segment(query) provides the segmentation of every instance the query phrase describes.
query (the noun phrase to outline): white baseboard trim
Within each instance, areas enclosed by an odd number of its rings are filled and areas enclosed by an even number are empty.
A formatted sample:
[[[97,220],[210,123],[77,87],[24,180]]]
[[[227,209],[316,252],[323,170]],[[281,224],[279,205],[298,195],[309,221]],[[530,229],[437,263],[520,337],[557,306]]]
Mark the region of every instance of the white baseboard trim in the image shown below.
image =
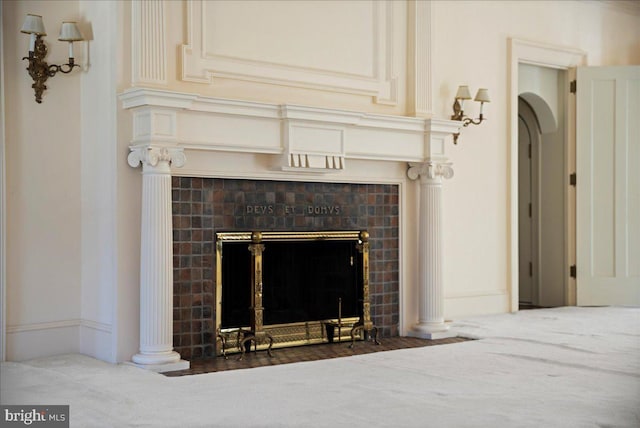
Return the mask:
[[[61,321],[14,326],[7,327],[7,361],[20,361],[56,355],[80,352],[79,343],[79,337],[80,323],[76,320]]]
[[[111,337],[112,331],[112,325],[89,320],[77,319],[8,326],[6,331],[7,335],[6,357],[7,361],[18,361],[68,353],[81,353],[110,362],[114,362]]]
[[[73,327],[78,327],[80,326],[105,332],[111,333],[112,329],[111,325],[90,320],[82,319],[73,319],[71,320],[66,320],[47,322],[7,326],[7,334],[13,334],[22,332],[43,330]]]
[[[80,325],[83,327],[107,333],[112,333],[112,325],[110,324],[102,323],[95,321],[83,319],[81,320],[80,321]]]
[[[510,302],[509,295],[506,291],[501,292],[473,293],[475,294],[449,296],[445,298],[445,318],[451,320],[466,318],[472,316],[510,312]]]
[[[49,322],[26,324],[7,326],[7,334],[13,334],[25,332],[37,331],[63,328],[76,327],[80,326],[81,320],[77,319],[75,320],[65,320]]]

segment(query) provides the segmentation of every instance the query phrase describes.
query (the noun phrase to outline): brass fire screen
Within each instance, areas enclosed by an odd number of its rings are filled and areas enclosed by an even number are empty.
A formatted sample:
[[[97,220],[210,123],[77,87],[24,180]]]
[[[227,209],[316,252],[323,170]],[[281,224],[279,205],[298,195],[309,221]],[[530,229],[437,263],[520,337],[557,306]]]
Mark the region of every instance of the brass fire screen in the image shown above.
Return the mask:
[[[350,339],[352,330],[368,332],[375,329],[371,320],[369,294],[369,235],[367,231],[328,231],[324,232],[232,232],[216,234],[216,330],[218,337],[217,354],[240,351],[241,335],[245,332],[270,339],[268,344],[258,340],[257,349],[312,344]],[[336,259],[347,268],[332,265]]]

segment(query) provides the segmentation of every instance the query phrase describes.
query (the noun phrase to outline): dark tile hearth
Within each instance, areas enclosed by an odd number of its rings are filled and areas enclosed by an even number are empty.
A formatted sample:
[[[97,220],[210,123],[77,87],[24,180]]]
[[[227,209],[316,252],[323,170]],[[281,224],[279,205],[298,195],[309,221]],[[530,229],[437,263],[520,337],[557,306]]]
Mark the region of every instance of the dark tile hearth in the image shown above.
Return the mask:
[[[247,353],[242,361],[238,361],[239,354],[229,354],[227,361],[222,357],[191,359],[191,369],[164,373],[167,376],[172,377],[201,374],[222,371],[268,366],[308,361],[313,361],[367,354],[377,352],[458,343],[467,341],[472,339],[457,337],[444,339],[430,340],[408,337],[396,337],[385,338],[380,345],[376,345],[369,341],[357,341],[353,349],[349,348],[350,342],[333,343],[277,349],[273,350],[273,358],[269,357],[265,351]]]

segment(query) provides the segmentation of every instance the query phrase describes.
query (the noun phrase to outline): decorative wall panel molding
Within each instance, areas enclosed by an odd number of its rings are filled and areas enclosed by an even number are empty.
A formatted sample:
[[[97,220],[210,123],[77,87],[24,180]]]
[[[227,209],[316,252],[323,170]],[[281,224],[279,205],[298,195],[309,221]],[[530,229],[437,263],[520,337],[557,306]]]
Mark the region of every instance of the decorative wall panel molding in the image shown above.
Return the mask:
[[[423,117],[431,115],[432,109],[431,45],[431,0],[426,1],[408,1],[408,39],[407,47],[408,59],[407,82],[408,89],[407,110],[410,115]]]
[[[210,85],[216,77],[313,89],[325,91],[373,96],[375,102],[394,105],[398,98],[398,84],[394,67],[394,39],[403,35],[401,29],[394,28],[394,1],[327,2],[271,2],[267,5],[260,2],[211,2],[199,0],[190,0],[187,4],[187,43],[182,50],[182,80]],[[243,35],[262,30],[263,38],[249,38]],[[287,13],[277,13],[280,7]]]
[[[132,83],[167,84],[166,75],[167,64],[166,55],[167,48],[166,39],[166,29],[165,2],[161,0],[135,0],[131,2],[132,12]]]

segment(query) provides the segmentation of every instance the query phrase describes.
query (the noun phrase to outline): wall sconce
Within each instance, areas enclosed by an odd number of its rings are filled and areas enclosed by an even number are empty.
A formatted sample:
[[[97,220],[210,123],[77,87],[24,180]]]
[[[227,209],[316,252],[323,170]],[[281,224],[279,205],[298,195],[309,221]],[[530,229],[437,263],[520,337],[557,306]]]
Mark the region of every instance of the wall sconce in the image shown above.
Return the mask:
[[[26,17],[20,32],[30,35],[29,48],[29,52],[28,57],[22,57],[23,60],[27,59],[29,64],[27,69],[34,82],[32,86],[35,92],[36,103],[42,103],[42,92],[47,88],[45,84],[46,80],[60,72],[66,74],[71,72],[74,67],[79,67],[79,65],[74,63],[73,42],[84,40],[75,22],[63,22],[60,31],[58,40],[69,42],[69,60],[67,64],[58,65],[54,64],[49,65],[44,59],[47,54],[47,48],[42,37],[46,35],[42,17],[38,15],[28,14]]]
[[[487,89],[482,88],[478,90],[474,100],[480,102],[480,109],[479,118],[474,120],[464,115],[464,108],[463,110],[464,101],[471,99],[469,88],[465,85],[461,85],[458,89],[455,98],[453,109],[454,113],[451,117],[452,120],[463,121],[463,127],[466,127],[470,124],[478,125],[485,119],[483,116],[483,104],[490,101]],[[460,134],[455,132],[454,137],[454,144],[457,144],[457,140]]]

